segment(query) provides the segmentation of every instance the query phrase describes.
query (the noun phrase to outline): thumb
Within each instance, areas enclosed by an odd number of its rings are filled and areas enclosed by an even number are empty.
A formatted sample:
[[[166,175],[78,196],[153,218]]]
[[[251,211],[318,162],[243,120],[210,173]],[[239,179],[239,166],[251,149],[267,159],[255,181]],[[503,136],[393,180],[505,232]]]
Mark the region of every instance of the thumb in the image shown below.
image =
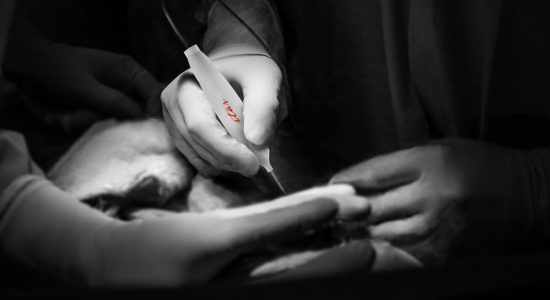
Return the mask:
[[[286,239],[297,236],[305,231],[330,220],[335,216],[338,211],[338,206],[336,202],[327,198],[318,198],[318,199],[294,206],[284,208],[239,218],[227,219],[227,225],[222,236],[218,238],[220,248],[241,251],[268,243],[274,243],[284,238]]]
[[[279,81],[266,79],[262,82],[254,79],[253,82],[248,82],[245,86],[243,83],[243,93],[244,97],[243,104],[244,134],[247,140],[256,146],[264,146],[275,130],[277,123],[277,114],[279,107],[278,95]]]

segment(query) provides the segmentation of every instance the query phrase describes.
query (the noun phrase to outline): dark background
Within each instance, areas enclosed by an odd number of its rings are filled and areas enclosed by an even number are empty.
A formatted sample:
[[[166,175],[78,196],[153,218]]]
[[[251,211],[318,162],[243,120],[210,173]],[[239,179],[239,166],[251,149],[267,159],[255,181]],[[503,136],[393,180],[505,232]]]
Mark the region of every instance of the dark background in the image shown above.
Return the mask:
[[[385,55],[382,45],[380,1],[339,1],[339,6],[329,1],[294,1],[279,2],[287,46],[289,75],[306,79],[293,85],[294,113],[298,115],[293,128],[307,135],[317,132],[325,133],[319,144],[337,144],[348,151],[346,164],[364,157],[400,148],[390,107],[384,106],[389,96],[388,83],[384,76],[373,76],[369,74],[386,74],[385,65],[379,62]],[[259,298],[306,297],[334,298],[346,297],[406,299],[423,298],[479,298],[489,296],[533,297],[540,292],[547,296],[550,282],[550,255],[544,251],[507,256],[474,258],[457,262],[445,267],[426,270],[374,275],[368,273],[302,282],[239,286],[218,285],[169,291],[100,291],[89,293],[6,263],[2,266],[1,295],[31,295],[44,297],[50,293],[63,296],[157,297],[216,298],[250,297]],[[65,1],[34,1],[33,18],[56,40],[78,45],[131,54],[160,80],[166,83],[187,68],[181,47],[161,14],[159,1],[113,1],[101,0]],[[507,9],[507,32],[500,41],[504,50],[499,53],[498,78],[492,89],[496,99],[508,98],[501,110],[494,113],[492,138],[500,143],[520,147],[549,146],[550,78],[550,42],[539,37],[550,36],[547,5],[542,2],[526,2],[533,5],[517,6],[517,2],[505,1]],[[44,169],[48,169],[82,132],[61,132],[54,128],[44,128],[40,122],[30,117],[21,101],[24,91],[8,86],[3,92],[7,99],[0,108],[0,128],[17,130],[23,133],[29,143],[31,155]],[[189,24],[178,24],[197,43],[204,28],[193,13],[198,4],[194,1],[168,1],[174,9],[188,15]],[[344,119],[343,128],[354,128],[354,132],[344,132],[328,127],[320,121],[328,110],[334,118]],[[475,136],[469,128],[459,132],[446,132],[447,128],[438,127],[439,120],[433,119],[429,125],[434,136],[454,135]],[[372,28],[358,36],[354,30],[356,26]],[[378,100],[367,103],[352,100],[359,96]],[[528,102],[516,102],[518,94],[529,95]],[[309,123],[302,120],[306,114],[315,120]],[[325,66],[336,66],[331,73],[326,73]],[[352,136],[361,136],[365,139],[359,144]],[[349,51],[367,54],[362,56],[348,55]],[[359,78],[349,78],[348,73],[359,74]],[[335,50],[331,41],[342,47]],[[374,125],[378,130],[366,130]],[[504,75],[511,73],[517,74],[513,77]],[[368,114],[376,109],[377,115]],[[510,115],[510,111],[522,113]]]

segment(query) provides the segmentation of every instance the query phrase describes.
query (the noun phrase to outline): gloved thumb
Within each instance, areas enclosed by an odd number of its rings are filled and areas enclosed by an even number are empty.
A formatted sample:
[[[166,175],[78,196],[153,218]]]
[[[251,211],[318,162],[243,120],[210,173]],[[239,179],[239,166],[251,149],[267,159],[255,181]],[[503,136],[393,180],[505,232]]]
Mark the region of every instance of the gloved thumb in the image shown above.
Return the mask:
[[[244,98],[243,102],[244,134],[247,140],[256,146],[264,146],[273,133],[277,125],[277,114],[279,107],[279,102],[277,97],[279,85],[279,80],[270,80],[266,79],[267,82],[262,82],[259,80],[250,80],[243,87],[243,92]]]

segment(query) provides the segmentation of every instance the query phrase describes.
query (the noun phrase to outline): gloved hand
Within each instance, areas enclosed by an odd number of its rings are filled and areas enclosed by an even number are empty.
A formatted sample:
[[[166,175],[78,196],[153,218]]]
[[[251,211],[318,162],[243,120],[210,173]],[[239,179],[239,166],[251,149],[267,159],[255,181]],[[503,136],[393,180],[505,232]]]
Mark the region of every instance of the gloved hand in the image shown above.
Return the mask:
[[[338,205],[332,200],[315,198],[302,199],[299,205],[287,199],[282,205],[276,201],[242,209],[197,214],[193,213],[174,214],[160,218],[124,222],[113,219],[75,200],[41,177],[27,175],[15,180],[2,194],[0,200],[0,244],[2,252],[10,258],[15,259],[44,272],[80,283],[93,286],[171,286],[204,283],[241,253],[266,243],[272,243],[302,232],[331,219],[338,211]]]
[[[541,205],[548,199],[533,199],[532,188],[537,184],[526,170],[526,152],[518,151],[465,140],[444,140],[428,145],[379,156],[345,170],[333,178],[333,183],[350,183],[369,200],[371,211],[368,217],[370,237],[378,239],[387,240],[412,254],[427,264],[442,263],[454,251],[467,246],[476,251],[499,251],[518,244],[540,224]]]
[[[50,99],[57,101],[53,105],[69,108],[85,108],[102,115],[124,118],[131,117],[138,117],[142,115],[145,101],[154,95],[162,86],[151,74],[142,67],[131,57],[110,52],[90,48],[78,47],[60,43],[50,43],[48,44],[37,44],[36,55],[31,59],[26,57],[27,65],[21,65],[22,75],[29,77],[45,95],[51,93]]]
[[[231,137],[217,119],[213,110],[202,92],[198,83],[194,78],[192,70],[187,70],[168,85],[161,95],[165,120],[176,146],[198,170],[202,174],[208,176],[214,175],[223,170],[233,171],[248,176],[255,174],[259,168],[258,160],[248,148]],[[275,62],[263,51],[234,47],[220,50],[209,54],[215,65],[229,81],[241,89],[244,96],[243,103],[243,116],[244,134],[247,140],[254,146],[264,146],[273,134],[278,120],[282,118],[279,109],[278,93],[282,77],[281,71]]]
[[[106,51],[54,42],[45,36],[21,10],[15,17],[10,41],[8,45],[4,69],[7,74],[25,79],[21,84],[30,83],[32,93],[38,92],[37,98],[25,101],[29,110],[36,118],[47,126],[60,127],[67,132],[79,130],[102,118],[109,117],[125,118],[142,116],[147,100],[160,92],[162,85],[131,57]]]
[[[384,272],[420,268],[422,265],[413,257],[404,251],[392,246],[386,242],[382,241],[360,240],[354,240],[347,244],[330,249],[324,253],[302,265],[297,266],[296,268],[270,278],[259,280],[263,282],[291,281],[327,277],[334,277],[342,275],[347,275],[358,272]]]

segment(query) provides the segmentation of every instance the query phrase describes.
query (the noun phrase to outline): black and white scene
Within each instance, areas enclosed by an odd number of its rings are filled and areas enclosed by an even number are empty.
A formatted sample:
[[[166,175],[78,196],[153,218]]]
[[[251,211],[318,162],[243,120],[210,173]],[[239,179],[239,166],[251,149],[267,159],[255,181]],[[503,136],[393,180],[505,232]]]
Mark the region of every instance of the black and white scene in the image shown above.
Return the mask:
[[[112,298],[253,299],[474,299],[492,297],[538,298],[550,295],[550,41],[550,1],[539,0],[0,0],[0,299],[22,296]]]

